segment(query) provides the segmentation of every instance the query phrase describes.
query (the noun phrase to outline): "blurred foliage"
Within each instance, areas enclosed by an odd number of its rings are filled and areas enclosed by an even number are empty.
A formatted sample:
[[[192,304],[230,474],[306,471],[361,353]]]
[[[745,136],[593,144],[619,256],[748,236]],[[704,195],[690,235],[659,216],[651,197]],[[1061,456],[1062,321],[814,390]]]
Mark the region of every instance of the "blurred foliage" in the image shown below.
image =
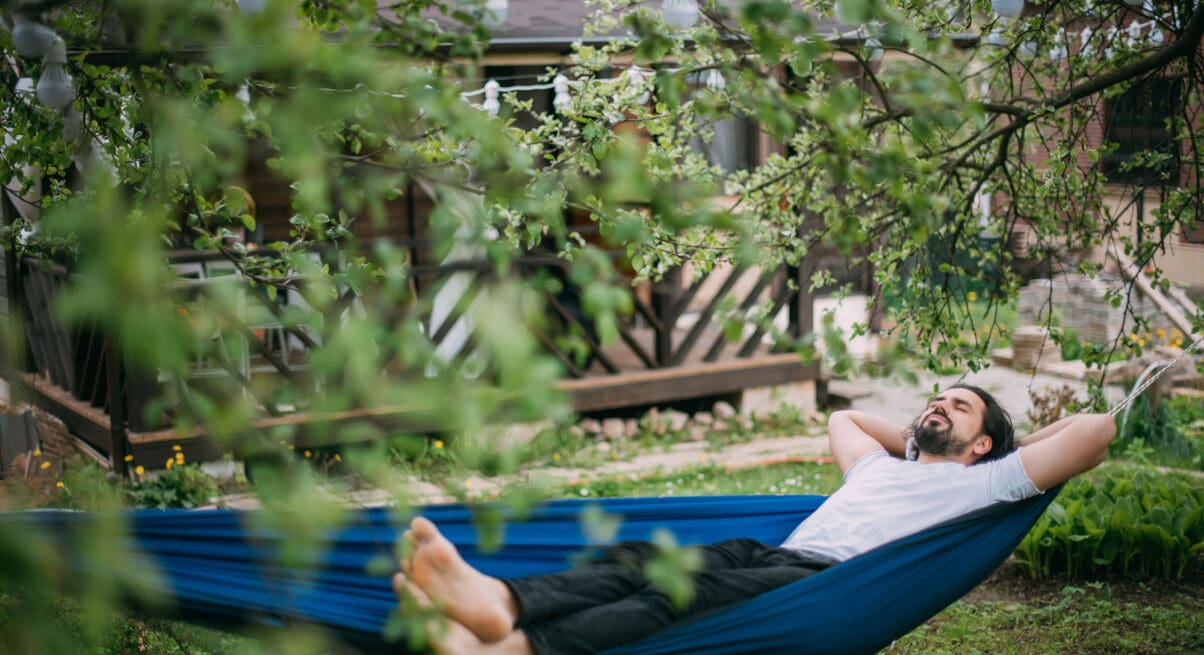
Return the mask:
[[[319,459],[296,455],[308,432],[338,436],[341,470],[408,503],[407,484],[389,453],[418,449],[430,433],[446,441],[458,465],[497,474],[513,471],[524,455],[497,445],[498,426],[512,421],[565,420],[570,409],[554,385],[564,371],[530,329],[547,323],[541,285],[519,274],[516,255],[541,243],[554,244],[599,340],[609,342],[634,306],[632,284],[658,280],[687,261],[700,274],[722,264],[795,265],[823,250],[873,264],[895,352],[919,352],[929,367],[979,368],[994,337],[991,331],[963,341],[972,293],[985,299],[988,324],[1023,282],[1005,237],[1023,219],[1046,257],[1116,241],[1142,265],[1202,208],[1198,152],[1185,157],[1193,184],[1160,186],[1161,206],[1134,232],[1102,201],[1101,149],[1084,150],[1079,135],[1097,119],[1101,100],[1157,75],[1185,76],[1186,107],[1200,107],[1198,51],[1204,8],[1179,7],[1162,19],[1165,42],[1114,42],[1112,59],[1074,54],[1072,64],[1024,52],[1049,50],[1066,24],[1126,21],[1135,10],[1124,3],[1033,3],[1024,18],[1004,23],[980,0],[953,19],[942,4],[904,0],[705,2],[698,26],[675,30],[646,2],[599,0],[588,32],[631,36],[573,47],[570,103],[526,131],[515,128],[523,104],[507,99],[493,118],[461,94],[479,85],[488,38],[478,2],[122,0],[76,3],[49,1],[3,5],[4,27],[18,11],[34,12],[66,41],[77,98],[65,115],[14,89],[19,78],[43,75],[44,64],[16,54],[10,30],[0,30],[0,123],[6,128],[0,173],[12,196],[31,193],[38,220],[18,220],[0,233],[9,252],[37,255],[72,273],[53,310],[73,327],[93,326],[116,341],[131,372],[154,380],[160,391],[139,418],[205,434],[252,463],[262,526],[285,534],[296,558],[342,515]],[[123,577],[129,563],[103,561],[121,530],[117,519],[94,536],[93,578],[69,581],[31,534],[0,534],[0,582],[29,590],[27,652],[63,652],[45,617],[55,588],[79,587],[85,625],[98,625],[121,598],[145,587]],[[386,222],[390,204],[419,189],[433,200],[427,236],[434,261],[478,263],[485,288],[467,308],[472,352],[458,359],[434,344],[432,293],[415,293],[415,260],[398,244],[357,238]],[[242,323],[261,316],[306,342],[307,364],[289,378],[266,381],[244,372],[249,342]],[[749,170],[723,172],[694,146],[715,140],[711,121],[735,113],[746,116],[781,147]],[[258,226],[244,170],[260,159],[288,188],[290,237],[252,250],[240,237]],[[173,249],[200,250],[229,264],[246,284],[182,285],[166,256]],[[167,477],[134,487],[147,503],[192,502],[199,483],[175,459]],[[337,425],[252,427],[261,416],[294,412],[357,417]],[[738,334],[743,323],[771,324],[770,307],[724,310],[725,333]],[[1008,47],[962,48],[954,38],[969,29],[1002,31]],[[874,37],[831,38],[816,25],[835,13]],[[830,323],[819,337],[839,371],[852,365],[839,333]],[[1199,147],[1201,122],[1176,120],[1167,126],[1176,141]],[[589,216],[605,245],[569,234],[569,214]],[[120,506],[118,485],[100,484],[86,502],[90,508]],[[817,343],[772,331],[778,346],[810,355]],[[656,70],[646,80],[612,75],[632,61]],[[696,89],[699,74],[721,72],[723,87]],[[448,475],[449,491],[460,494],[465,477]],[[453,291],[467,272],[440,281]],[[994,198],[996,211],[982,212],[981,199]]]

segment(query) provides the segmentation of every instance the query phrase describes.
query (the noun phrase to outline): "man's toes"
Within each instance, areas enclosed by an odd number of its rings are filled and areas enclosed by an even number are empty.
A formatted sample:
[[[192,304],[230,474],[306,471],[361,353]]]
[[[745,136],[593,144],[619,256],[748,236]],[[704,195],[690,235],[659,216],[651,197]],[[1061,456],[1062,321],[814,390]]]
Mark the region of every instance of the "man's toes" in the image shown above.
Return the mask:
[[[392,587],[395,593],[399,596],[401,596],[406,588],[410,583],[410,582],[405,572],[397,572],[392,578]]]
[[[411,581],[407,581],[404,586],[404,592],[398,592],[406,594],[413,600],[415,607],[422,609],[432,609],[434,605],[428,594]]]
[[[419,544],[438,537],[440,534],[434,523],[424,517],[418,516],[410,522],[410,531]]]

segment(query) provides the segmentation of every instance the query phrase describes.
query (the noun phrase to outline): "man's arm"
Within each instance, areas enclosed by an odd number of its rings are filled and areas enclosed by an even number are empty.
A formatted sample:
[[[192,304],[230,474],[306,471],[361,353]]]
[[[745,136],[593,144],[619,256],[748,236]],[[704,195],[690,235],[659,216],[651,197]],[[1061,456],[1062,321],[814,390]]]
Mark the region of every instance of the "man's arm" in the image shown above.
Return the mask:
[[[866,412],[855,410],[840,410],[832,413],[829,418],[828,427],[830,446],[838,467],[843,473],[862,456],[876,450],[885,450],[894,457],[903,457],[905,452],[904,428],[886,419]]]
[[[1020,458],[1026,473],[1037,488],[1044,491],[1098,465],[1104,460],[1110,443],[1116,434],[1115,418],[1107,414],[1080,414],[1065,418],[1031,434],[1020,441]]]

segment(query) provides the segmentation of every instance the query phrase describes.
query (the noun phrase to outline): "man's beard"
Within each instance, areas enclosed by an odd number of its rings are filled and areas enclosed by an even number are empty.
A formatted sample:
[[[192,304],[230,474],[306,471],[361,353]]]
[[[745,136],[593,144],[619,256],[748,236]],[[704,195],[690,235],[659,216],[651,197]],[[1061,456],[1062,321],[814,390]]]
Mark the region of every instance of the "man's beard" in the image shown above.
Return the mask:
[[[957,440],[952,433],[952,425],[943,417],[943,422],[938,426],[930,425],[926,419],[930,418],[930,416],[922,416],[913,423],[911,430],[911,436],[916,439],[916,444],[920,452],[939,457],[957,456],[963,453],[968,445]]]

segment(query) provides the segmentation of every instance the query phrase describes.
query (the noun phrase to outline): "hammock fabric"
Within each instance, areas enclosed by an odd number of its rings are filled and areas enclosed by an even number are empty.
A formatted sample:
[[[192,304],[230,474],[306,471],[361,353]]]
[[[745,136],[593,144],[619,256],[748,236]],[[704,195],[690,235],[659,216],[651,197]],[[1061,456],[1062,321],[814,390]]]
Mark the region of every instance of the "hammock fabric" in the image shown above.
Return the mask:
[[[636,654],[683,653],[875,653],[969,591],[1006,559],[1055,495],[1053,491],[1021,502],[996,505],[880,547],[800,581],[722,610],[707,613],[611,653]],[[326,625],[361,645],[400,650],[399,644],[385,644],[381,630],[398,605],[388,576],[367,573],[371,560],[390,557],[403,526],[387,509],[358,510],[346,526],[331,535],[323,556],[303,567],[280,565],[280,536],[253,527],[248,513],[224,510],[200,511],[142,510],[129,513],[136,546],[165,580],[184,615],[282,625],[302,621]],[[824,500],[823,496],[743,496],[555,501],[537,508],[522,522],[506,524],[503,549],[488,554],[478,551],[472,509],[463,505],[435,506],[423,510],[473,565],[493,576],[516,577],[564,569],[589,546],[582,529],[581,514],[590,505],[624,518],[617,539],[648,539],[656,528],[671,529],[679,543],[706,543],[739,536],[777,544]],[[68,540],[73,522],[88,520],[86,514],[53,511],[24,513],[22,521],[41,524],[51,533]]]

